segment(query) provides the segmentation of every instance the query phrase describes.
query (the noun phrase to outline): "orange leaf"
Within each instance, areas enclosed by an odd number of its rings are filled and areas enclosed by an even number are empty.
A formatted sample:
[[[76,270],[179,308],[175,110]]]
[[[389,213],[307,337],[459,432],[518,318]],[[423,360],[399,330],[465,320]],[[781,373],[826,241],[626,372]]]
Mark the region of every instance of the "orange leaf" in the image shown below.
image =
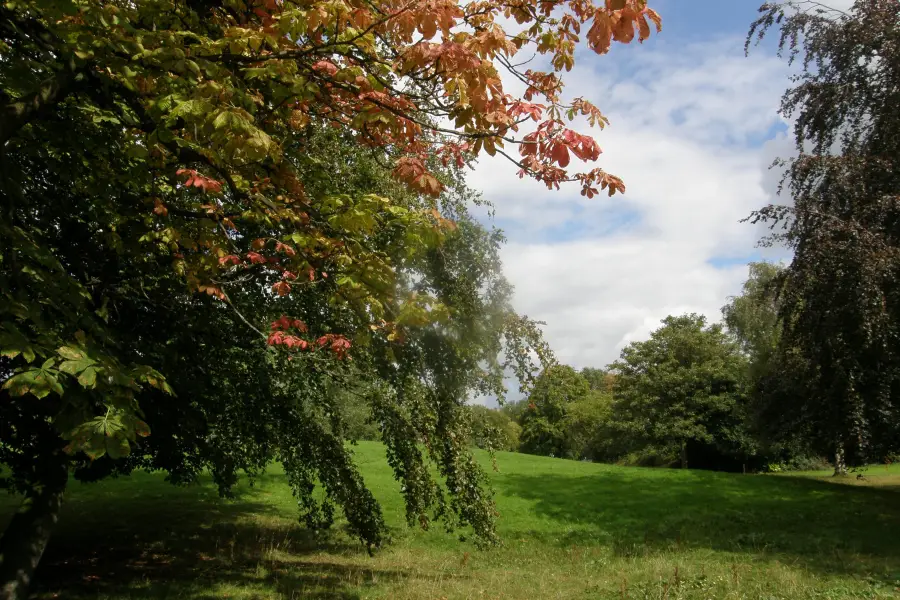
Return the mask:
[[[283,280],[273,284],[272,289],[280,296],[284,296],[290,293],[291,288],[290,284]]]

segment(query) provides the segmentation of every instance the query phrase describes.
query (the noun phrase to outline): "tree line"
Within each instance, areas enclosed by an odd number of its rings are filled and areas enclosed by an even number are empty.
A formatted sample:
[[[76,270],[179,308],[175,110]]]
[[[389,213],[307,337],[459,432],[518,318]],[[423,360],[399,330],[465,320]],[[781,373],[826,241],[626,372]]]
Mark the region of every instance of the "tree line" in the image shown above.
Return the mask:
[[[826,463],[813,441],[772,419],[770,389],[783,328],[778,318],[779,305],[778,284],[786,268],[770,263],[751,263],[750,275],[741,292],[722,308],[723,322],[709,324],[704,316],[692,314],[667,317],[648,340],[629,343],[618,360],[602,369],[588,367],[579,371],[565,365],[553,365],[542,372],[529,396],[492,412],[481,407],[475,409],[474,419],[495,425],[494,447],[534,454],[575,459],[652,466],[675,466],[737,471],[753,471],[820,467]],[[490,446],[474,438],[481,447]]]

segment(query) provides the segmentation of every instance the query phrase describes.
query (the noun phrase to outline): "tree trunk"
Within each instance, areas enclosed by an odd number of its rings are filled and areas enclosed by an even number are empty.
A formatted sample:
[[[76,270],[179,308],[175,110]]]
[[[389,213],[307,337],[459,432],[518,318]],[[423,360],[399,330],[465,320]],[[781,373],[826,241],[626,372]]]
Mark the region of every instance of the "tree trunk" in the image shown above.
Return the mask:
[[[25,600],[36,568],[41,559],[53,529],[58,519],[59,512],[68,478],[68,470],[66,462],[60,462],[45,474],[43,481],[28,493],[0,539],[0,600]]]
[[[680,457],[681,461],[681,469],[688,469],[688,461],[687,444],[684,440],[681,445]]]
[[[847,468],[844,455],[843,443],[838,442],[835,447],[834,470],[833,476],[841,476],[847,474]]]

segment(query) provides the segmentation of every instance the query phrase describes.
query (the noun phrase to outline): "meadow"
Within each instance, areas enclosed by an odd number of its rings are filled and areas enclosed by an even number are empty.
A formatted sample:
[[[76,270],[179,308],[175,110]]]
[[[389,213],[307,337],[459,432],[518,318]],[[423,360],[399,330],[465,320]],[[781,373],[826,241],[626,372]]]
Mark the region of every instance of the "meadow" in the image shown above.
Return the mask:
[[[164,482],[162,475],[141,473],[96,484],[73,484],[57,530],[38,574],[36,598],[91,599],[396,599],[400,600],[503,599],[799,599],[900,598],[900,468],[879,466],[864,471],[864,478],[831,479],[828,473],[757,475],[619,467],[500,452],[492,479],[499,511],[503,547],[479,551],[471,541],[437,527],[427,532],[405,528],[401,496],[378,443],[360,443],[355,450],[367,483],[375,490],[393,530],[393,544],[371,556],[338,528],[315,536],[297,524],[296,504],[277,466],[251,486],[242,481],[233,500],[220,499],[209,481],[181,489]],[[4,521],[16,506],[14,497],[1,497],[0,520]],[[478,454],[490,470],[488,455]]]

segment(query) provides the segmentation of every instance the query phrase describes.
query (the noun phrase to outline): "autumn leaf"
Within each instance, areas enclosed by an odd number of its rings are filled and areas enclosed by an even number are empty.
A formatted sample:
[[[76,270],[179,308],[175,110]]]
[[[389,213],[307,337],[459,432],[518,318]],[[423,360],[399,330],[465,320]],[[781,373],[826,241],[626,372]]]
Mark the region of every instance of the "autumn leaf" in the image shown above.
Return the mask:
[[[283,280],[276,283],[272,286],[272,290],[279,296],[285,296],[289,294],[291,290],[291,287],[289,283]]]
[[[164,203],[159,199],[154,199],[154,207],[153,212],[158,215],[164,217],[168,215],[168,210]]]

